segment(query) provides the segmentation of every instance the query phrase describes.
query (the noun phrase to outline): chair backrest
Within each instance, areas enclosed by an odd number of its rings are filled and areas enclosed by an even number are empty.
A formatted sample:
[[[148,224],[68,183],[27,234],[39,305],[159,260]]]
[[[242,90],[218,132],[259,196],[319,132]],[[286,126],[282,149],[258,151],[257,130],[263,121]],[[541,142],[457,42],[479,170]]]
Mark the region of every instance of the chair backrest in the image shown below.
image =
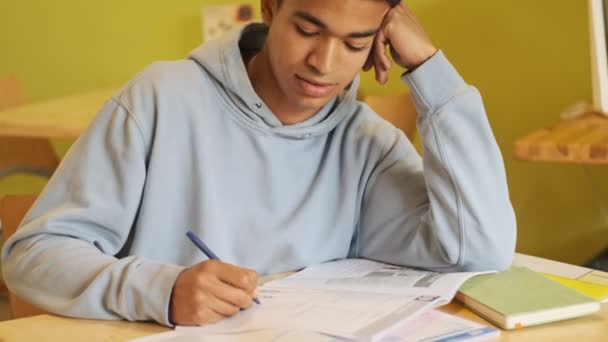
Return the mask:
[[[22,86],[19,80],[15,74],[8,74],[10,75],[0,76],[0,110],[6,108],[26,104],[26,99],[24,91]]]
[[[0,178],[17,173],[33,173],[48,178],[51,176],[59,164],[59,160],[51,144],[48,139],[28,137],[16,137],[0,136]],[[23,105],[27,103],[24,91],[19,78],[14,74],[10,74],[5,76],[0,76],[0,110],[15,106]]]
[[[414,140],[416,133],[416,123],[417,113],[414,104],[410,95],[406,93],[402,94],[394,95],[364,95],[360,96],[361,101],[367,104],[382,117],[386,120],[390,122],[396,127],[402,130],[408,138],[412,141]]]
[[[16,231],[18,226],[29,209],[35,201],[37,196],[33,194],[22,194],[18,195],[9,195],[5,196],[0,199],[0,219],[2,223],[2,237],[5,242]],[[36,315],[45,314],[46,312],[32,305],[21,299],[9,290],[8,294],[11,316],[13,319],[26,317]]]
[[[0,136],[0,179],[12,174],[21,173],[35,174],[49,179],[58,166],[60,161],[53,147],[48,139],[40,138],[16,137]]]

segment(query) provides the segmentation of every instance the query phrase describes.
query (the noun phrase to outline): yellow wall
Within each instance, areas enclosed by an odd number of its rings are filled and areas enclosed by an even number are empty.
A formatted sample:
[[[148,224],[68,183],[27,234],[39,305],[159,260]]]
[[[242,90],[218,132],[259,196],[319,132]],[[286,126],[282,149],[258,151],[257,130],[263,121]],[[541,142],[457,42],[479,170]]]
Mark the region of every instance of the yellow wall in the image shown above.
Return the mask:
[[[608,203],[608,186],[602,181],[606,169],[601,166],[584,167],[577,165],[532,163],[516,161],[511,157],[513,141],[528,132],[557,120],[559,111],[576,102],[590,99],[590,86],[586,0],[410,0],[409,4],[438,46],[442,48],[467,80],[478,87],[484,97],[489,117],[505,159],[513,201],[518,217],[519,230],[518,247],[520,251],[577,263],[582,262],[608,243],[608,215],[603,207]],[[35,101],[123,82],[154,60],[181,58],[201,41],[200,9],[203,4],[222,3],[227,1],[181,0],[176,1],[142,0],[108,0],[100,2],[69,0],[41,1],[0,1],[0,73],[16,72],[23,78],[30,99]],[[364,76],[363,89],[373,93],[395,93],[404,89],[398,80],[399,72],[394,72],[387,88],[375,85],[370,74]],[[8,188],[0,183],[0,193]],[[25,182],[18,180],[19,186],[26,186]]]

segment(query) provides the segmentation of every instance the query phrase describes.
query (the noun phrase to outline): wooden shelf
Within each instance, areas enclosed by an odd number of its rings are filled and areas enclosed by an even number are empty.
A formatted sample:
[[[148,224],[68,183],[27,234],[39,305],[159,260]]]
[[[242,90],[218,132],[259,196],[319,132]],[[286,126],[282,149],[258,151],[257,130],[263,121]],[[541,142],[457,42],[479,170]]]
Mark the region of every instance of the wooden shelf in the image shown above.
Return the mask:
[[[574,119],[564,119],[552,126],[535,131],[528,135],[517,140],[514,147],[514,154],[517,159],[533,161],[561,162],[595,164],[608,164],[608,117],[595,113],[588,113]]]

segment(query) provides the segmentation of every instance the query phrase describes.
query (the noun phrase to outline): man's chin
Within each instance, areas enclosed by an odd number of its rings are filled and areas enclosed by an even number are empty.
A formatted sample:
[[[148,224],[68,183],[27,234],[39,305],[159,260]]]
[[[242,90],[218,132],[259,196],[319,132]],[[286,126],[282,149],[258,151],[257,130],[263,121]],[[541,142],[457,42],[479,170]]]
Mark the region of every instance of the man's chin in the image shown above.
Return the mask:
[[[304,110],[310,111],[311,110],[319,110],[328,103],[329,103],[333,96],[329,97],[318,98],[301,96],[298,99],[298,107]]]

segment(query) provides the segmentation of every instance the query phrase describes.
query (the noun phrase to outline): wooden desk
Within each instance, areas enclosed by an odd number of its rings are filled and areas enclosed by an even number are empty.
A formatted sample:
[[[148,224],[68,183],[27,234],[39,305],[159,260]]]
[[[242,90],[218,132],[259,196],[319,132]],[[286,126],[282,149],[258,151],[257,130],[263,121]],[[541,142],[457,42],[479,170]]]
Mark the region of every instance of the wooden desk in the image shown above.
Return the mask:
[[[597,113],[589,113],[575,119],[564,119],[549,127],[540,129],[516,141],[514,151],[515,157],[522,160],[598,164],[608,164],[608,118]]]
[[[6,109],[0,112],[0,136],[34,137],[39,138],[76,138],[84,131],[97,112],[99,111],[106,100],[116,93],[118,88],[114,87],[81,94],[63,97],[43,102]]]
[[[25,342],[44,341],[62,341],[66,342],[73,341],[123,341],[134,338],[162,332],[168,330],[168,328],[155,324],[149,323],[137,323],[122,321],[105,321],[70,319],[51,315],[41,315],[32,317],[2,322],[0,322],[0,341],[5,342],[21,341]]]
[[[61,341],[67,342],[72,341],[121,341],[167,331],[168,328],[152,323],[134,323],[123,321],[99,321],[72,319],[49,315],[43,315],[11,321],[0,322],[0,341],[7,342],[18,341],[22,342]],[[608,334],[608,304],[604,304],[600,313],[594,315],[571,320],[522,329],[515,331],[503,331],[499,341],[528,341],[532,342],[543,341],[605,341]],[[488,325],[490,324],[456,302],[453,302],[439,309],[445,312]]]

